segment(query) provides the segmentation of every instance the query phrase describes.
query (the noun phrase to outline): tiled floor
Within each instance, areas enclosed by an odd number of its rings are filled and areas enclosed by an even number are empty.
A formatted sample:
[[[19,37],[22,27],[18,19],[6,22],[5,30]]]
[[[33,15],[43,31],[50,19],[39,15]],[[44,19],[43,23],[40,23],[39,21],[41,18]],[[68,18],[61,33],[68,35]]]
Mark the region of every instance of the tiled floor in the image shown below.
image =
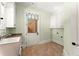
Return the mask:
[[[63,54],[63,46],[60,45],[53,42],[50,42],[48,43],[36,45],[29,47],[23,49],[22,52],[22,56],[62,56]]]

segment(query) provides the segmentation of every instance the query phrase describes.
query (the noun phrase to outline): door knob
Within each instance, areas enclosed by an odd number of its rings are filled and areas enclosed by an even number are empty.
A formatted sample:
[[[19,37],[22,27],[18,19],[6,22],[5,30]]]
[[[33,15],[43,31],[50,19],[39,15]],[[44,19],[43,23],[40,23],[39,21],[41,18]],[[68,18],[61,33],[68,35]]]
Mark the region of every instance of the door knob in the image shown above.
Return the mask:
[[[72,42],[72,45],[76,45],[76,43],[74,42]]]

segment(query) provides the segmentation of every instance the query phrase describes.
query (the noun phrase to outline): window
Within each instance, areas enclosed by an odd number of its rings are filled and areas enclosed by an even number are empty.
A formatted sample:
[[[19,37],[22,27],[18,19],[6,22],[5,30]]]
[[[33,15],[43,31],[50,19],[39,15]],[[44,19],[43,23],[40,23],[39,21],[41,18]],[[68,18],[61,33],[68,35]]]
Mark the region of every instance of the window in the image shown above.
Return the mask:
[[[38,17],[38,16],[39,15],[35,14],[28,13],[28,33],[38,33],[37,30]]]
[[[35,19],[31,20],[28,22],[28,33],[36,33],[37,31],[37,20],[33,20]]]

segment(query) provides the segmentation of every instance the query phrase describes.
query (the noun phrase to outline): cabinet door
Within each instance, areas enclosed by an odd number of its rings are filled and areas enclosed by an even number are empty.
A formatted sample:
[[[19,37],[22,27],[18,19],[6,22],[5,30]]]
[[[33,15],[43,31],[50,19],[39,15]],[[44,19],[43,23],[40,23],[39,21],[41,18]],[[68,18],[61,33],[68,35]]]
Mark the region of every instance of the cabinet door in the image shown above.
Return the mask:
[[[63,24],[64,25],[63,21],[64,19],[63,20],[64,13],[62,12],[63,13],[59,13],[55,15],[52,15],[51,17],[50,24],[50,28],[64,28]]]
[[[61,21],[61,15],[58,14],[57,16],[56,23],[56,28],[61,28],[61,24],[62,26]]]
[[[63,19],[64,21],[62,14],[58,14],[57,16],[56,23],[56,28],[63,28],[64,23],[63,25]]]
[[[2,19],[0,19],[0,29],[5,29],[6,25],[5,27],[5,14],[4,16],[5,10],[4,12],[5,8],[0,2],[0,18],[4,18]]]
[[[65,15],[66,17],[64,29],[64,48],[65,52],[72,56],[73,55],[79,55],[78,50],[79,52],[79,48],[76,46],[72,45],[72,41],[73,42],[77,43],[78,42],[77,38],[78,40],[78,29],[77,25],[78,27],[77,20],[78,20],[77,17],[78,13],[77,15],[77,7],[76,3],[69,3],[71,4],[67,4]]]
[[[50,28],[56,28],[56,15],[52,16],[51,15],[50,24]]]
[[[15,4],[13,3],[8,3],[6,9],[6,15],[7,23],[7,27],[15,27]]]
[[[64,29],[63,28],[57,29],[59,28],[56,29],[55,27],[52,31],[52,41],[53,41],[61,45],[63,45],[63,35],[64,37],[63,33],[64,35]]]
[[[1,2],[0,4],[0,18],[1,16]],[[1,18],[0,20],[0,29],[1,27]]]

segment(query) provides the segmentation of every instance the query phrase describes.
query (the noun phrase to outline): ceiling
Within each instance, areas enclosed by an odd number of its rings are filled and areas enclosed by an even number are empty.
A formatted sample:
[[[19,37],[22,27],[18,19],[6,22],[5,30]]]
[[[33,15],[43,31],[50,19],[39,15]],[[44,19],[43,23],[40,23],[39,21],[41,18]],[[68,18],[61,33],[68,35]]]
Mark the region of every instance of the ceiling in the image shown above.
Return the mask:
[[[60,9],[61,8],[63,8],[64,3],[62,2],[44,2],[40,3],[34,3],[37,7],[44,10],[48,12],[52,12],[51,13]]]
[[[52,13],[56,12],[54,13],[62,11],[63,6],[64,8],[65,3],[63,2],[18,2],[16,3],[22,5],[27,6],[34,5],[36,7],[48,12]]]
[[[14,2],[18,5],[27,6],[25,7],[32,5],[32,2]]]

